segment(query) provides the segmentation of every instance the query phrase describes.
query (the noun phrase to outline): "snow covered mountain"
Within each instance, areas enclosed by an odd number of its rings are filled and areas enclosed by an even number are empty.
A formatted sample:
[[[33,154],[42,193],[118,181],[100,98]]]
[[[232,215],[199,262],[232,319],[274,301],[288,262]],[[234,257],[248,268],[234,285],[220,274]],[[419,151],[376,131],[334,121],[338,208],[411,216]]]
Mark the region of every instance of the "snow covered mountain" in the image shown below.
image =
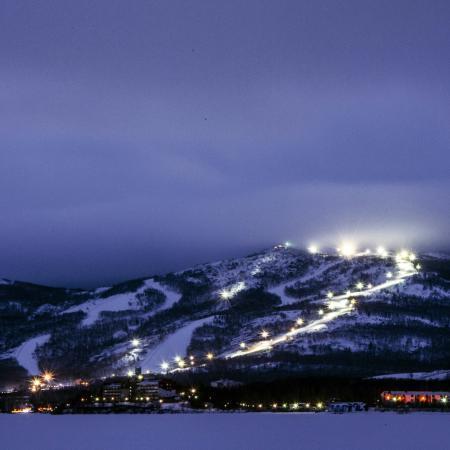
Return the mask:
[[[444,255],[415,255],[408,251],[388,252],[383,249],[358,253],[349,248],[325,253],[307,252],[283,244],[246,257],[201,265],[181,272],[130,281],[110,287],[88,290],[52,288],[7,280],[0,280],[0,372],[22,376],[50,368],[62,376],[74,377],[127,371],[136,365],[151,371],[193,371],[197,373],[232,371],[287,371],[361,375],[450,369],[450,259]]]

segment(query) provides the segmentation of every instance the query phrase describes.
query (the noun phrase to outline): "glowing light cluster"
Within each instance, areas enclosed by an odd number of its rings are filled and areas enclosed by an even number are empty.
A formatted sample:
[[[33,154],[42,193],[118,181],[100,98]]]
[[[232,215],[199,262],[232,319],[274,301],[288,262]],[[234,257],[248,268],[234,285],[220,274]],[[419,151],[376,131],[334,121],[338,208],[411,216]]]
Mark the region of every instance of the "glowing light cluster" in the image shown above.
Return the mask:
[[[238,293],[246,289],[246,286],[245,282],[241,281],[227,288],[222,289],[219,293],[220,297],[224,300],[228,300],[232,298]]]
[[[42,382],[40,378],[36,377],[31,380],[32,387],[33,386],[37,388],[41,386],[42,384]]]
[[[309,253],[313,254],[317,254],[319,251],[319,249],[317,245],[313,244],[311,244],[308,248]]]
[[[32,392],[36,392],[42,389],[47,389],[52,387],[51,383],[54,379],[54,374],[50,371],[45,371],[39,376],[33,377],[30,381],[30,388]]]
[[[353,257],[356,253],[357,249],[355,244],[349,241],[346,241],[342,243],[338,249],[339,253],[343,256],[349,258]]]
[[[344,308],[348,306],[348,300],[344,298],[345,299],[339,300],[330,301],[327,303],[327,307],[331,310],[336,310]]]
[[[54,380],[54,375],[53,373],[49,371],[45,371],[42,375],[43,380],[47,383],[49,383]]]

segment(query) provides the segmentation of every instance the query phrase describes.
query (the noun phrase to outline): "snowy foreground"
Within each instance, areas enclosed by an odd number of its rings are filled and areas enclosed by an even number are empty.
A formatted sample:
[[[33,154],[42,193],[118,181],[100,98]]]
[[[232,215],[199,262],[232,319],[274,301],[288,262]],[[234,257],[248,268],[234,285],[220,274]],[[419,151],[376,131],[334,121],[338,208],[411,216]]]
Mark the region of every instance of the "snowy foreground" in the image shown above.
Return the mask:
[[[295,414],[248,413],[240,414],[190,414],[168,415],[71,415],[61,416],[39,415],[0,415],[1,448],[11,450],[27,449],[40,450],[133,450],[137,449],[168,450],[282,450],[299,449],[311,450],[320,449],[370,450],[389,449],[422,450],[450,448],[450,414],[440,413],[412,413],[403,415],[392,413],[380,413],[370,412],[340,415],[299,413]]]

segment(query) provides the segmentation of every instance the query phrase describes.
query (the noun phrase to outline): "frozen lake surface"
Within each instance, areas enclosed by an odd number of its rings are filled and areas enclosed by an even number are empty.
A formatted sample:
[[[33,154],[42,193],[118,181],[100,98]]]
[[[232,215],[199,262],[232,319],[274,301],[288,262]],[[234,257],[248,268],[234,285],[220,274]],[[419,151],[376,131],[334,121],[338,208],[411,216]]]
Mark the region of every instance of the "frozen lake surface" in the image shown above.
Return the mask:
[[[427,450],[450,448],[450,414],[440,413],[417,413],[403,414],[370,412],[341,415],[327,414],[281,414],[259,413],[227,414],[127,415],[69,415],[61,416],[39,415],[0,415],[1,448],[6,450],[139,450],[143,449],[162,450],[291,450],[295,449],[314,450],[318,449],[353,450],[377,450],[384,449]]]

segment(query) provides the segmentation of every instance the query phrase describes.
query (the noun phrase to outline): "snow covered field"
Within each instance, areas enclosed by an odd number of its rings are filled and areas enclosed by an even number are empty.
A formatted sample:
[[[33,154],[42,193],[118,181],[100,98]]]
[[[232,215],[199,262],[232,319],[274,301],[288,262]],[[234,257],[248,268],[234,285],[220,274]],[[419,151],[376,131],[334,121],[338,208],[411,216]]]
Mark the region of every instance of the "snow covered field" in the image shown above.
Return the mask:
[[[28,373],[32,375],[39,374],[40,372],[34,353],[37,347],[42,345],[46,343],[50,338],[50,334],[47,334],[32,338],[26,341],[17,348],[11,355],[11,356],[16,358],[19,365],[20,365],[28,371]]]
[[[40,450],[139,450],[143,449],[162,450],[314,450],[322,449],[344,450],[425,450],[449,448],[450,433],[449,428],[450,414],[440,413],[413,413],[402,415],[391,413],[378,413],[370,412],[339,415],[325,413],[317,414],[276,414],[266,413],[151,415],[81,415],[77,416],[23,415],[0,415],[1,448],[11,450],[27,449]]]

